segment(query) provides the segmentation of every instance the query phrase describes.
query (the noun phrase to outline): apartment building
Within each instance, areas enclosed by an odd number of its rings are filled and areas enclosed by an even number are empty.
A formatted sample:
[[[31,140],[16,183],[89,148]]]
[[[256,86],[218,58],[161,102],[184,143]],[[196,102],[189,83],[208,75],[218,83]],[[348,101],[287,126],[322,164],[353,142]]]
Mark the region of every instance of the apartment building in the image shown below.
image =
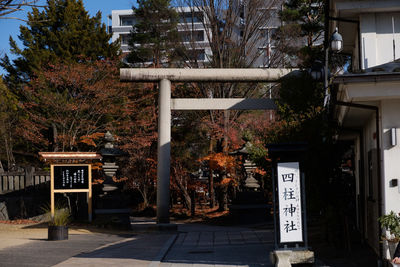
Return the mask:
[[[205,26],[206,24],[205,17],[201,11],[193,11],[193,8],[185,7],[177,7],[175,8],[179,15],[179,19],[177,27],[179,35],[183,43],[189,51],[188,60],[196,60],[203,63],[208,62],[212,53],[209,43],[208,38],[211,34],[210,32],[206,32],[207,30]],[[121,40],[121,49],[123,53],[129,52],[129,40],[132,29],[136,22],[135,14],[131,8],[127,10],[112,10],[111,18],[112,22],[111,29],[113,42],[120,38]]]
[[[279,63],[278,57],[275,53],[275,48],[272,36],[275,31],[281,24],[279,16],[283,0],[264,0],[257,8],[259,13],[263,15],[263,22],[259,27],[246,48],[246,57],[249,61],[248,63],[253,67],[278,67]],[[203,11],[196,11],[196,7],[177,7],[175,8],[179,15],[178,31],[182,41],[191,52],[188,59],[206,63],[210,60],[212,53],[209,40],[213,34],[207,28],[207,19]],[[129,52],[129,40],[132,27],[136,23],[136,19],[132,9],[126,10],[112,10],[111,18],[112,22],[110,29],[112,33],[112,42],[121,37],[121,49],[123,53]],[[235,0],[233,6],[237,19],[234,19],[236,25],[232,36],[234,41],[239,41],[239,38],[243,38],[244,29],[254,21],[251,21],[252,14],[246,13],[254,7],[249,6],[248,0]]]
[[[281,61],[277,52],[275,54],[275,45],[273,35],[278,27],[281,26],[281,21],[279,15],[284,0],[266,0],[258,2],[251,2],[248,0],[236,0],[234,3],[234,8],[236,11],[238,17],[236,34],[239,38],[243,38],[249,28],[249,25],[253,24],[257,24],[257,32],[253,33],[252,38],[246,48],[246,54],[251,62],[248,62],[251,66],[263,68],[275,67],[279,67]],[[258,21],[262,17],[262,22]]]

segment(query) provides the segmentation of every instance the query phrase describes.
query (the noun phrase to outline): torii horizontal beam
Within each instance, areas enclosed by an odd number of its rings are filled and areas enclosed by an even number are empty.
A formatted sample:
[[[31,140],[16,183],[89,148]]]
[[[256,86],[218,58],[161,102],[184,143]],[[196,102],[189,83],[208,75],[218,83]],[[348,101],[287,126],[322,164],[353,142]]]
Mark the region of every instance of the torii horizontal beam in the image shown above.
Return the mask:
[[[176,98],[171,100],[171,110],[271,110],[276,109],[276,105],[273,99],[256,99],[234,98],[203,98],[199,99],[189,98]]]
[[[259,68],[247,69],[230,69],[232,68],[218,69],[213,68],[205,69],[190,69],[168,68],[161,69],[153,68],[120,68],[120,80],[128,82],[130,81],[143,82],[157,82],[163,79],[178,82],[272,82],[277,81],[284,76],[296,69],[284,69],[280,68],[274,69],[263,69]]]

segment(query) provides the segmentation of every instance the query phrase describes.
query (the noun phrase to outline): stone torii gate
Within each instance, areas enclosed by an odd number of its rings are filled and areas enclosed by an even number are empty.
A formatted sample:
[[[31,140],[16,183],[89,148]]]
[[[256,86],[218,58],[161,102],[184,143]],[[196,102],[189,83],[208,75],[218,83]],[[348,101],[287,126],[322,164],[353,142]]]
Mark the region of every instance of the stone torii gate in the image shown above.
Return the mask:
[[[202,99],[180,98],[171,99],[171,82],[276,82],[284,76],[293,71],[293,69],[178,69],[170,68],[166,69],[142,68],[122,68],[120,71],[120,80],[124,82],[159,82],[160,91],[159,96],[158,142],[157,183],[157,224],[169,224],[170,177],[171,110],[265,110],[276,109],[275,102],[271,99],[220,98],[204,98]]]

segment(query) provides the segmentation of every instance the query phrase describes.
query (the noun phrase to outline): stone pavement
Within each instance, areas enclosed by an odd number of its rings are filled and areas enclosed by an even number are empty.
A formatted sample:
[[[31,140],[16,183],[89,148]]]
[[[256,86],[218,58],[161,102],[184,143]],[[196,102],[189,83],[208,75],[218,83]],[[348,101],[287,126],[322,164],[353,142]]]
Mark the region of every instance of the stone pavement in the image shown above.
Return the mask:
[[[257,230],[241,227],[223,227],[199,225],[179,225],[179,232],[173,245],[163,259],[159,266],[167,267],[180,266],[200,266],[204,267],[223,266],[249,266],[253,267],[272,266],[269,259],[269,253],[273,248],[273,231],[269,230]]]
[[[178,232],[163,232],[143,233],[125,232],[115,233],[103,232],[74,229],[70,231],[69,240],[61,241],[47,241],[47,227],[27,226],[21,227],[9,226],[5,227],[0,224],[0,267],[17,266],[56,266],[60,267],[73,266],[131,266],[170,267],[213,267],[244,266],[251,267],[272,266],[269,259],[269,253],[273,248],[273,230],[242,227],[214,226],[199,224],[178,224]],[[376,266],[376,261],[368,257],[368,251],[364,249],[353,255],[359,259],[364,259],[361,265],[347,257],[338,257],[333,249],[326,247],[327,253],[320,253],[319,256],[330,255],[323,264],[319,259],[314,266],[336,266],[340,267],[355,266]],[[318,243],[319,248],[323,248],[322,243]]]
[[[270,266],[268,255],[272,247],[272,231],[266,230],[255,230],[239,227],[219,227],[200,225],[179,225],[179,232],[169,232],[126,234],[117,234],[70,231],[69,240],[61,241],[47,241],[46,228],[28,230],[20,228],[18,232],[25,231],[27,238],[24,243],[21,236],[21,241],[0,247],[0,267],[17,266],[55,266],[59,267],[74,266],[172,266],[197,266],[202,267],[221,266]],[[12,237],[2,238],[10,233],[0,228],[0,241],[11,241]]]
[[[269,252],[272,248],[272,231],[264,230],[257,231],[246,228],[236,227],[219,227],[203,225],[178,225],[178,233],[156,233],[140,234],[134,237],[121,240],[117,242],[106,245],[89,253],[80,254],[56,265],[57,267],[78,266],[147,266],[154,267],[158,266],[165,267],[196,267],[249,266],[253,267],[272,266],[269,261]]]

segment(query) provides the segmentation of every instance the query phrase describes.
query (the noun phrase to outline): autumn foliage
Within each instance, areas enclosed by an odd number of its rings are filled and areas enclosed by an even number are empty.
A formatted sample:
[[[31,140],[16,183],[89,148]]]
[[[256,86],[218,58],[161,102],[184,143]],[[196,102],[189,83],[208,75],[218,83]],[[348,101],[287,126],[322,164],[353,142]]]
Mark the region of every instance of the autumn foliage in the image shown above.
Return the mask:
[[[58,151],[92,150],[97,147],[96,140],[100,140],[106,129],[113,129],[121,119],[121,107],[125,104],[124,97],[129,85],[119,83],[118,60],[99,60],[97,61],[87,61],[83,63],[74,63],[53,65],[37,74],[37,78],[33,79],[24,89],[25,100],[23,106],[27,114],[21,121],[22,126],[19,133],[24,138],[34,144],[40,149],[47,150],[47,146],[51,144],[53,150]]]

